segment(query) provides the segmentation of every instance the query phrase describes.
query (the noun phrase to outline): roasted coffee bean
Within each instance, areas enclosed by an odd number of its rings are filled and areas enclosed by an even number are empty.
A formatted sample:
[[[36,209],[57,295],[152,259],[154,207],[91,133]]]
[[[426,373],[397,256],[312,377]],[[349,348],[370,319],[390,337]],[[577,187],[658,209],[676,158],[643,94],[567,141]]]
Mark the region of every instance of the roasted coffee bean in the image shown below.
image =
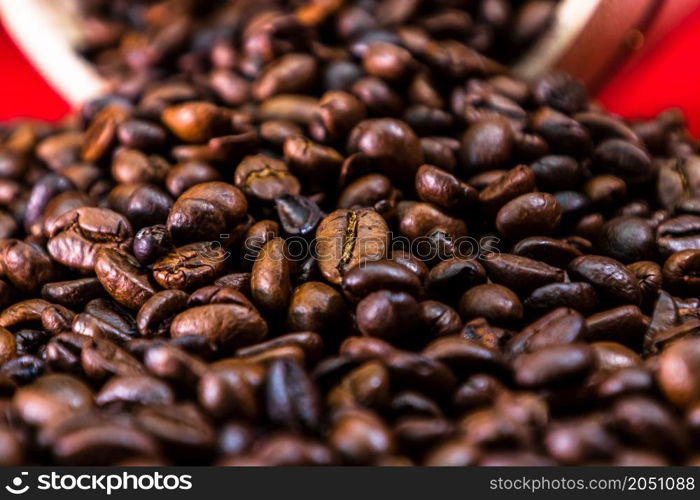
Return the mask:
[[[314,431],[319,424],[319,397],[314,386],[302,366],[290,359],[279,359],[271,364],[268,372],[266,386],[266,404],[268,418],[274,423],[291,430],[298,430]]]
[[[94,405],[92,392],[88,386],[75,377],[62,374],[49,374],[38,379],[33,383],[18,390],[13,399],[13,404],[23,421],[32,425],[43,425],[54,422],[63,417],[78,413],[84,413],[90,411]]]
[[[562,210],[557,201],[552,195],[545,193],[529,193],[518,197],[505,204],[498,212],[496,219],[496,226],[501,234],[510,239],[519,239],[529,236],[550,234],[558,227],[562,214]]]
[[[392,261],[383,260],[381,261],[369,262],[363,265],[354,267],[343,276],[342,283],[342,288],[346,297],[353,302],[357,302],[370,293],[380,290],[402,291],[418,297],[422,292],[422,287],[419,277],[404,266]]]
[[[201,242],[187,245],[177,248],[154,263],[152,267],[154,280],[165,289],[190,289],[202,284],[218,276],[224,268],[225,260],[228,256],[227,252],[221,247],[208,242]]]
[[[685,296],[689,294],[695,295],[700,289],[700,280],[697,276],[697,269],[700,264],[700,250],[684,250],[673,254],[665,261],[663,268],[663,278],[664,282],[672,291]]]
[[[304,236],[310,234],[315,230],[323,216],[323,214],[316,203],[309,198],[297,195],[283,194],[276,198],[275,203],[280,223],[287,234]]]
[[[700,355],[698,340],[690,338],[681,340],[672,344],[662,353],[659,364],[658,379],[665,396],[673,403],[682,408],[688,408],[696,404],[700,397],[700,387],[697,376],[697,366]]]
[[[137,406],[154,406],[171,404],[175,401],[175,396],[171,388],[164,382],[152,377],[144,376],[123,376],[113,378],[105,384],[95,398],[95,402],[100,406]]]
[[[606,300],[617,303],[638,305],[641,301],[641,290],[637,281],[629,270],[617,260],[602,256],[586,256],[578,257],[569,263],[568,271],[571,278],[588,282],[593,285],[600,298]]]
[[[222,179],[218,171],[208,164],[194,160],[190,160],[178,164],[168,171],[165,180],[165,185],[169,193],[174,197],[178,197],[188,189],[199,183],[218,181]]]
[[[652,304],[656,299],[661,288],[663,279],[661,266],[655,262],[649,261],[640,261],[628,265],[628,268],[636,278],[642,293],[642,300],[643,304]]]
[[[209,182],[195,185],[183,193],[176,201],[169,213],[166,225],[173,238],[178,241],[203,241],[216,238],[244,219],[247,209],[247,201],[239,189],[229,184],[222,182]]]
[[[495,214],[502,207],[511,200],[521,195],[531,192],[535,190],[535,177],[533,170],[523,165],[520,165],[506,172],[496,180],[485,187],[478,195],[479,201],[486,211]]]
[[[538,187],[544,190],[562,190],[575,189],[582,180],[584,175],[584,171],[577,160],[569,156],[555,155],[541,157],[530,166]]]
[[[350,464],[368,464],[392,452],[394,447],[393,437],[390,431],[382,421],[372,412],[359,410],[349,410],[341,413],[336,420],[330,432],[329,438],[331,446],[336,450],[343,460]]]
[[[55,227],[47,246],[49,252],[52,258],[63,265],[83,271],[92,271],[95,264],[97,251],[102,247],[123,250],[128,250],[132,243],[133,234],[131,225],[125,217],[108,209],[89,207],[83,207],[71,211],[61,216]]]
[[[190,143],[202,143],[218,135],[223,135],[231,129],[231,116],[227,110],[206,102],[188,102],[168,107],[162,111],[161,118],[162,122],[179,138]]]
[[[534,84],[533,91],[533,96],[538,104],[543,105],[550,106],[564,113],[571,114],[586,108],[588,99],[587,89],[580,82],[563,72],[554,71],[545,74],[538,79]]]
[[[431,232],[439,229],[445,231],[455,238],[459,238],[467,235],[467,227],[464,221],[451,215],[434,205],[429,203],[419,202],[402,202],[398,204],[399,228],[402,234],[412,240],[423,237],[429,236]]]
[[[4,328],[0,329],[0,363],[4,364],[6,362],[16,357],[16,343],[15,336],[11,332]]]
[[[49,255],[38,245],[25,243],[21,241],[9,241],[1,254],[5,275],[11,283],[20,290],[27,292],[36,292],[46,283],[51,281],[56,274],[55,267]]]
[[[598,243],[599,248],[607,255],[623,262],[633,262],[647,259],[653,255],[655,244],[654,232],[651,226],[643,219],[636,217],[623,216],[609,220],[602,228],[599,236]]]
[[[586,339],[590,341],[612,341],[624,343],[630,345],[639,345],[644,333],[646,326],[644,322],[643,316],[639,308],[635,306],[627,305],[593,314],[586,319]]]
[[[246,195],[263,202],[270,202],[283,194],[299,195],[300,187],[298,179],[291,174],[286,164],[274,158],[262,155],[247,156],[236,168],[234,176],[234,182]]]
[[[132,309],[138,309],[157,291],[150,280],[150,274],[139,265],[138,261],[128,253],[109,248],[101,248],[97,253],[95,260],[95,272],[100,282],[107,292],[119,303]]]
[[[458,179],[449,173],[436,167],[429,165],[422,165],[418,170],[416,174],[416,191],[420,199],[426,202],[433,203],[448,210],[462,210],[467,207],[475,204],[478,194],[474,188]]]
[[[284,309],[288,304],[291,292],[290,273],[290,267],[285,252],[285,244],[282,238],[274,238],[263,246],[253,266],[251,274],[251,292],[253,300],[259,308],[269,311],[279,311]]]
[[[164,225],[154,225],[140,229],[134,237],[133,246],[133,253],[135,258],[143,265],[149,264],[173,250],[174,246],[170,234]]]
[[[461,298],[459,304],[459,311],[462,316],[466,318],[483,317],[498,324],[503,323],[507,324],[517,322],[523,317],[523,306],[517,295],[509,289],[503,286],[496,284],[484,284],[475,286],[464,293]]]
[[[482,261],[488,276],[492,282],[504,285],[513,290],[520,291],[528,291],[552,283],[564,281],[565,275],[564,271],[544,263],[524,257],[504,253],[502,254],[487,254]]]
[[[373,337],[386,338],[407,337],[418,327],[420,320],[420,308],[417,301],[409,294],[402,292],[394,292],[386,290],[381,290],[369,294],[358,303],[356,313],[356,319],[359,330],[365,335]]]
[[[352,268],[364,262],[382,259],[386,255],[388,242],[388,228],[383,218],[375,210],[365,209],[340,209],[330,214],[321,221],[316,232],[316,250],[318,257],[320,270],[325,279],[334,284],[339,284],[342,280],[343,275]]]
[[[700,217],[692,215],[684,215],[663,221],[657,228],[657,243],[659,251],[663,256],[668,256],[675,252],[679,252],[685,250],[696,250],[700,249]]]
[[[389,178],[380,174],[370,174],[357,179],[345,187],[339,198],[338,203],[338,208],[374,208],[379,214],[391,214],[395,211],[398,197],[398,192],[393,186]]]
[[[68,307],[79,306],[89,301],[103,293],[102,286],[97,278],[84,278],[69,281],[46,283],[41,290],[41,295],[50,302],[54,302]]]
[[[186,293],[179,290],[165,290],[154,294],[142,304],[136,317],[136,324],[140,334],[147,337],[167,335],[169,331],[171,322],[175,315],[185,308],[188,297]]]
[[[582,315],[573,309],[563,308],[558,308],[543,316],[523,329],[509,341],[507,347],[509,352],[514,353],[531,352],[551,346],[569,344],[583,340],[586,334],[586,323]]]
[[[190,335],[201,335],[214,345],[230,348],[234,348],[252,344],[265,338],[268,329],[265,321],[251,303],[240,294],[233,294],[237,298],[228,302],[199,306],[188,309],[176,315],[171,324],[170,333],[172,337],[180,337]]]
[[[466,168],[483,170],[496,169],[503,167],[511,156],[513,145],[513,134],[511,126],[505,118],[488,118],[472,124],[462,138],[460,154],[462,163]]]
[[[445,300],[455,300],[450,299],[465,291],[472,286],[485,283],[486,279],[486,273],[483,267],[479,262],[475,260],[452,258],[438,263],[431,269],[426,279],[426,288],[429,293]]]
[[[588,283],[582,282],[571,282],[567,283],[552,283],[535,289],[522,301],[526,308],[539,312],[542,312],[560,307],[565,307],[574,309],[584,314],[591,312],[597,307],[598,303],[597,295],[593,286]]]
[[[302,284],[295,289],[292,294],[287,314],[287,327],[291,330],[307,330],[317,332],[333,332],[342,326],[343,321],[346,317],[346,306],[342,296],[333,288],[323,283],[311,281]]]
[[[515,379],[518,384],[523,387],[537,388],[571,384],[582,378],[594,367],[595,359],[591,348],[581,344],[572,344],[570,345],[557,345],[544,348],[529,354],[522,354],[515,359],[514,363]]]
[[[621,139],[608,139],[597,146],[593,156],[596,167],[609,171],[613,174],[618,176],[628,182],[642,182],[648,179],[652,175],[653,171],[651,160],[647,153],[642,149],[636,145]]]
[[[348,149],[350,153],[361,152],[371,158],[375,168],[397,182],[406,183],[408,179],[412,180],[418,168],[423,162],[423,154],[419,139],[407,124],[401,121],[392,119],[372,119],[360,122],[352,130],[348,139]]]

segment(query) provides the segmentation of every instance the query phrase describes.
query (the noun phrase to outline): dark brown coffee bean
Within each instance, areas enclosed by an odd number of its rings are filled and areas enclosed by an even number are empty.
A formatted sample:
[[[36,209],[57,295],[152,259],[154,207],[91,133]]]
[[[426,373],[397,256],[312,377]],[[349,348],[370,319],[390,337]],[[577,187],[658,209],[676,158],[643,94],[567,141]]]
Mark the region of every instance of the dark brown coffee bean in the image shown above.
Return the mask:
[[[502,118],[489,118],[477,122],[469,128],[462,138],[460,152],[462,164],[467,168],[485,170],[502,168],[510,158],[513,146],[513,134],[512,129],[508,121]]]
[[[569,420],[555,424],[548,432],[545,440],[548,453],[561,463],[572,465],[582,464],[592,460],[610,458],[616,449],[616,441],[613,435],[606,429],[604,419],[597,416],[591,416]]]
[[[551,155],[540,158],[531,165],[532,171],[538,187],[544,190],[560,190],[575,189],[583,179],[585,173],[576,159],[569,156],[557,155]]]
[[[222,182],[210,182],[198,184],[187,190],[178,198],[170,211],[167,220],[167,229],[176,241],[201,241],[218,238],[230,228],[244,219],[247,211],[247,203],[246,199],[239,189],[229,184]]]
[[[14,336],[11,332],[4,328],[0,328],[0,364],[3,364],[12,359],[16,357],[16,341]]]
[[[346,136],[354,126],[365,118],[366,112],[364,105],[360,100],[351,94],[340,90],[332,90],[325,93],[320,99],[316,115],[310,127],[311,133],[315,139],[324,142],[334,142]]]
[[[544,263],[524,257],[506,253],[501,254],[489,254],[485,256],[482,262],[491,281],[505,286],[516,291],[529,291],[548,284],[564,281],[565,275],[564,271]]]
[[[597,146],[593,156],[593,160],[597,167],[610,172],[629,182],[642,182],[648,180],[653,173],[653,169],[650,157],[643,149],[636,145],[621,139],[608,139]]]
[[[356,313],[356,320],[359,329],[364,335],[389,339],[401,336],[406,337],[419,326],[420,316],[420,307],[413,297],[403,292],[393,292],[386,290],[382,290],[368,294],[358,303]]]
[[[426,202],[435,204],[448,210],[462,210],[471,205],[475,204],[478,194],[474,188],[458,179],[447,172],[431,165],[422,165],[418,170],[416,174],[416,191],[420,199]]]
[[[262,155],[247,156],[238,166],[235,171],[234,178],[234,184],[247,195],[263,202],[270,202],[283,194],[300,194],[300,185],[298,179],[290,173],[287,165],[283,162],[274,158]]]
[[[523,329],[509,341],[507,348],[509,352],[514,353],[531,352],[554,345],[570,344],[576,342],[581,341],[585,338],[587,329],[585,320],[576,310],[564,308],[558,308],[543,316]]]
[[[317,70],[317,64],[314,58],[306,54],[286,54],[265,68],[253,84],[252,93],[257,100],[263,101],[275,95],[301,93],[308,89],[314,82]]]
[[[308,197],[298,195],[282,194],[276,198],[275,203],[279,219],[285,232],[290,235],[298,235],[303,236],[311,234],[316,228],[324,215],[316,203]]]
[[[136,411],[134,419],[136,426],[155,438],[168,455],[179,458],[183,461],[190,463],[205,462],[211,459],[214,455],[216,436],[214,429],[196,407],[190,404],[180,404],[176,405],[154,405],[143,407]]]
[[[457,312],[451,307],[441,302],[431,300],[427,300],[420,303],[422,322],[428,330],[431,337],[440,337],[457,334],[462,328],[462,322]]]
[[[228,254],[224,249],[209,242],[201,242],[187,245],[177,248],[160,259],[153,264],[153,276],[156,282],[165,289],[190,289],[207,282],[220,274],[223,269]]]
[[[526,308],[539,312],[542,312],[560,307],[565,307],[577,310],[579,312],[585,314],[591,312],[597,307],[598,303],[597,295],[593,286],[588,283],[582,282],[571,282],[567,283],[554,283],[542,286],[532,291],[523,301]]]
[[[553,196],[547,193],[528,193],[520,196],[506,203],[498,212],[496,219],[496,226],[501,234],[510,239],[519,239],[529,236],[550,234],[558,227],[562,214],[562,210],[557,201]]]
[[[106,291],[118,302],[126,307],[133,309],[138,309],[157,291],[151,283],[149,273],[141,267],[134,257],[127,253],[106,247],[98,250],[95,260],[95,273]]]
[[[371,412],[359,410],[351,410],[342,412],[334,423],[329,436],[329,442],[345,462],[352,464],[369,464],[393,451],[394,446],[393,437],[390,431],[380,419]]]
[[[602,227],[598,242],[599,248],[607,255],[624,262],[632,262],[647,259],[652,256],[655,244],[654,232],[651,226],[643,219],[636,217],[617,217],[609,221]]]
[[[94,299],[85,306],[84,312],[78,314],[74,317],[72,328],[73,332],[95,338],[107,338],[119,342],[125,342],[136,336],[138,332],[134,320],[128,311],[111,301],[103,299]]]
[[[285,244],[283,238],[274,238],[263,246],[258,257],[253,266],[251,276],[251,291],[253,300],[259,308],[269,311],[280,311],[285,309],[289,301],[291,293],[290,272],[289,263],[285,254]]]
[[[700,387],[697,376],[697,365],[700,358],[700,351],[698,340],[690,338],[675,342],[665,349],[661,355],[658,374],[658,381],[667,399],[677,406],[683,408],[688,408],[696,404],[700,397]]]
[[[572,383],[581,380],[594,366],[595,359],[591,348],[582,344],[551,346],[529,354],[522,354],[515,359],[513,365],[516,381],[520,386],[528,388],[538,388]]]
[[[618,261],[609,257],[586,255],[577,258],[570,262],[568,271],[571,278],[588,282],[593,285],[601,300],[609,300],[615,303],[639,304],[641,300],[641,290],[636,280],[629,270]]]
[[[517,295],[507,288],[503,286],[495,284],[484,284],[475,286],[464,293],[460,299],[459,308],[460,314],[466,318],[471,318],[483,316],[488,320],[497,323],[505,324],[517,322],[523,317],[523,307]]]
[[[267,334],[267,324],[250,302],[240,294],[237,301],[199,306],[188,309],[180,313],[173,319],[170,329],[171,336],[176,337],[191,335],[201,335],[214,345],[230,348],[234,348],[252,344],[261,341]]]
[[[343,321],[346,317],[346,306],[342,296],[333,288],[323,283],[311,281],[297,287],[292,294],[287,314],[287,327],[291,330],[308,330],[316,332],[333,332],[342,325]]]
[[[345,273],[354,267],[364,262],[378,260],[386,255],[388,242],[387,238],[388,228],[383,218],[375,210],[363,209],[340,209],[330,214],[321,221],[316,232],[316,248],[321,274],[330,282],[334,284],[340,284]]]
[[[643,304],[651,304],[655,301],[661,288],[663,279],[661,266],[654,262],[650,261],[640,261],[628,265],[628,268],[636,278],[642,293],[642,300]]]
[[[142,406],[165,405],[174,403],[175,396],[171,388],[164,382],[152,377],[144,376],[123,376],[113,378],[107,382],[96,396],[95,400],[98,406]]]
[[[517,197],[535,190],[535,177],[533,170],[523,165],[520,165],[508,171],[497,180],[487,185],[479,194],[479,201],[484,208],[490,213],[495,213],[508,202]]]
[[[162,111],[161,120],[174,134],[184,141],[191,143],[202,143],[218,135],[223,135],[231,129],[230,114],[224,109],[207,102],[188,102],[168,107]]]
[[[319,397],[312,382],[299,364],[289,359],[281,359],[271,364],[269,370],[266,384],[267,416],[274,423],[288,429],[297,431],[301,430],[314,431],[319,424]]]
[[[57,223],[47,245],[48,250],[52,258],[63,265],[83,271],[92,271],[95,264],[97,251],[102,247],[120,250],[127,250],[131,246],[133,233],[131,225],[126,218],[119,214],[107,209],[88,207],[83,207],[71,211],[63,215]]]
[[[419,139],[407,124],[401,121],[392,119],[373,119],[362,121],[353,128],[348,140],[348,149],[350,153],[361,152],[371,158],[375,168],[396,182],[405,183],[410,182],[423,161],[423,155]]]
[[[14,286],[23,291],[28,292],[36,292],[46,283],[51,281],[57,273],[53,263],[48,255],[40,246],[33,244],[29,244],[19,241],[11,241],[4,247],[4,251],[0,255],[4,260],[4,265],[5,275]]]
[[[391,183],[390,179],[385,176],[378,174],[370,174],[357,179],[345,187],[339,198],[338,203],[338,208],[374,208],[379,214],[390,214],[395,211],[398,197],[398,192]]]
[[[578,122],[564,114],[547,107],[543,107],[532,116],[532,130],[543,137],[551,147],[553,151],[557,153],[570,155],[576,157],[586,153],[591,149],[591,139],[588,130]]]
[[[554,71],[545,74],[538,79],[534,84],[533,93],[534,97],[538,104],[550,106],[564,113],[571,114],[586,108],[588,99],[587,89],[578,81],[564,72]]]
[[[110,465],[118,463],[120,460],[132,457],[155,457],[158,453],[156,443],[145,433],[116,424],[105,423],[101,425],[94,425],[75,430],[60,437],[53,446],[52,452],[58,462],[63,464],[98,465]]]
[[[671,290],[682,295],[695,294],[700,290],[700,280],[696,277],[697,273],[696,269],[700,266],[700,250],[685,250],[673,254],[667,259],[663,267],[663,277],[664,283]]]
[[[143,303],[140,308],[136,317],[136,324],[141,335],[148,337],[167,335],[170,329],[170,325],[174,316],[185,308],[188,297],[186,293],[179,290],[165,290],[156,293]]]
[[[478,261],[473,260],[453,258],[438,263],[431,269],[426,280],[426,287],[429,293],[445,300],[453,300],[451,298],[463,292],[472,286],[485,283],[486,279],[486,273],[482,265]]]
[[[644,335],[645,325],[642,314],[638,307],[634,306],[622,306],[616,308],[594,314],[586,319],[587,330],[586,335],[586,339],[590,341],[600,341],[604,340],[620,342],[631,345],[638,345]]]
[[[114,343],[110,341],[102,339],[93,339],[90,343],[85,345],[81,352],[81,365],[88,378],[98,382],[102,382],[114,375],[123,376],[139,375],[145,372],[145,369],[141,363],[125,350]]]
[[[178,164],[168,171],[165,180],[165,185],[168,191],[172,196],[177,197],[196,184],[221,180],[220,173],[209,164],[193,160],[189,160]]]
[[[370,293],[380,290],[402,291],[418,297],[422,292],[421,282],[417,275],[399,264],[391,261],[382,260],[382,261],[369,262],[363,265],[357,266],[348,271],[343,277],[342,284],[343,291],[346,297],[353,302],[357,302]]]
[[[657,243],[659,251],[663,256],[668,256],[675,252],[679,252],[685,250],[696,250],[700,249],[700,217],[692,215],[684,215],[664,221],[657,227]]]
[[[67,332],[71,330],[72,322],[75,316],[73,312],[66,308],[57,304],[53,304],[43,309],[41,316],[41,322],[45,330],[51,334],[56,335],[63,332]]]
[[[13,398],[13,404],[24,422],[39,426],[48,424],[70,414],[90,412],[94,405],[92,392],[89,387],[75,377],[62,374],[50,374],[39,378],[33,383],[18,390]]]
[[[467,232],[467,227],[464,221],[447,213],[433,204],[420,202],[402,202],[398,204],[399,224],[399,228],[402,234],[412,240],[418,238],[427,236],[433,231],[439,228],[447,232],[455,238],[466,236]]]

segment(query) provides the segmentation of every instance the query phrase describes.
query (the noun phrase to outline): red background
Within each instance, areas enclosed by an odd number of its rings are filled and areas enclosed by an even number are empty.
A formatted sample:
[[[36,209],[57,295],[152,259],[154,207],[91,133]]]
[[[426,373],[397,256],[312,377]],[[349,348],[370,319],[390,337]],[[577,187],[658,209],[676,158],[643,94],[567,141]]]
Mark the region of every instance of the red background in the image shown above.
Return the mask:
[[[691,130],[696,137],[700,137],[700,65],[695,58],[700,52],[700,9],[690,15],[661,42],[651,49],[641,58],[621,70],[603,90],[598,97],[609,110],[626,117],[651,117],[670,107],[680,107],[686,114]],[[17,117],[37,118],[52,121],[58,120],[69,111],[69,106],[42,78],[18,49],[0,23],[0,66],[4,74],[2,91],[0,95],[0,122]]]

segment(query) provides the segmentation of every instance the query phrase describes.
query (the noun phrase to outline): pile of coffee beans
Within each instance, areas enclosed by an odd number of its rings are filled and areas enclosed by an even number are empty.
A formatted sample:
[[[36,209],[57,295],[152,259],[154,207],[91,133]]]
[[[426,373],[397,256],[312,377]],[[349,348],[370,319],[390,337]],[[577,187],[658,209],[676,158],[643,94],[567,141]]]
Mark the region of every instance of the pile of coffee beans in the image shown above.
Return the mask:
[[[700,155],[678,112],[668,111],[649,121],[629,122],[607,113],[589,99],[585,87],[567,75],[552,71],[531,84],[510,77],[505,66],[545,27],[557,2],[488,0],[342,0],[229,2],[85,0],[86,24],[92,30],[85,52],[109,80],[113,92],[86,104],[58,127],[22,121],[0,131],[0,465],[37,464],[405,465],[700,464]]]

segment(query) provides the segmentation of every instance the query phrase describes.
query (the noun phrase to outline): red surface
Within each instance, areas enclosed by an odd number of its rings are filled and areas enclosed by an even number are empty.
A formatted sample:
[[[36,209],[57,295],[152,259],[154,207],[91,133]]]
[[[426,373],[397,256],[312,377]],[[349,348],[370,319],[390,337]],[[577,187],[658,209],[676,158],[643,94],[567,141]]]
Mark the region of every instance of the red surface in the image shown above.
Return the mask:
[[[19,117],[34,118],[52,121],[62,118],[69,110],[69,105],[58,93],[54,91],[18,49],[0,22],[0,73],[3,77],[0,92],[0,122]]]
[[[695,137],[700,137],[700,62],[697,57],[700,52],[700,8],[686,18],[655,47],[651,48],[644,56],[621,70],[599,95],[601,102],[611,111],[629,118],[639,118],[652,117],[665,109],[676,106],[684,111],[691,131]]]

